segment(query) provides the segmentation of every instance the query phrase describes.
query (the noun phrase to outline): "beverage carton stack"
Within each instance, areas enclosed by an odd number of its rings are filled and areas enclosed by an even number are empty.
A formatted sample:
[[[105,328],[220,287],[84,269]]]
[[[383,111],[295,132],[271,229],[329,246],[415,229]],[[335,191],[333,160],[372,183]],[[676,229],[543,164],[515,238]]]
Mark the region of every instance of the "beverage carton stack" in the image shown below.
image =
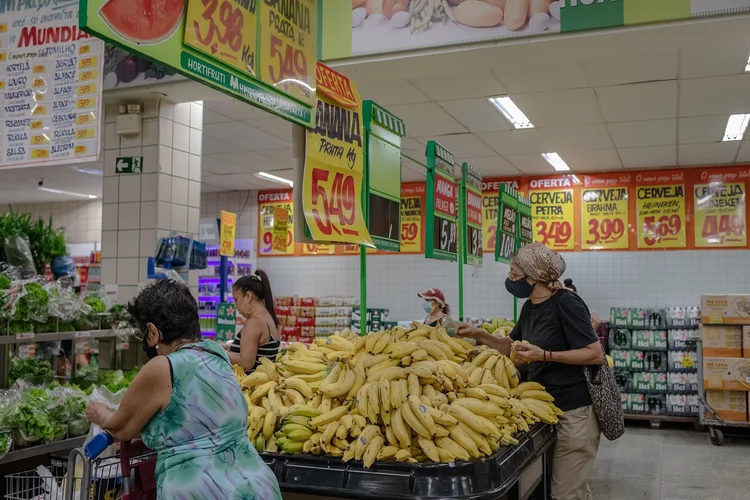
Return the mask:
[[[610,325],[609,346],[615,369],[617,382],[621,392],[623,409],[627,415],[647,415],[657,417],[689,417],[698,415],[699,405],[698,392],[699,388],[697,372],[698,360],[697,346],[700,317],[698,307],[674,307],[665,309],[625,308],[612,308],[610,312]]]
[[[711,420],[718,417],[729,425],[736,424],[747,424],[749,420],[748,403],[748,391],[750,391],[750,295],[702,295],[701,299],[702,323],[700,331],[702,344],[702,380],[707,406],[705,418]]]
[[[351,327],[353,309],[359,305],[359,299],[352,297],[327,297],[317,298],[313,297],[279,296],[275,298],[275,311],[282,327],[282,341],[287,343],[296,342],[310,343],[316,337],[323,337],[331,335],[338,331]]]

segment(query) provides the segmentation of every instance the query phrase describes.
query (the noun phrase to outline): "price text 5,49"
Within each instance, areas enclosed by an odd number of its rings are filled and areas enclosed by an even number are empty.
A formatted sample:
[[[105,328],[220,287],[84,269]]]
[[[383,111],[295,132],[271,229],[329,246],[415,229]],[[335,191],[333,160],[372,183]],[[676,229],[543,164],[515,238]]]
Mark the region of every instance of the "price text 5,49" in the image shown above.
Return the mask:
[[[358,235],[358,231],[346,227],[354,224],[356,215],[354,177],[340,172],[334,174],[332,182],[329,183],[330,171],[318,168],[314,168],[312,172],[312,203],[314,207],[312,211],[315,222],[321,232],[329,237],[334,231],[338,234]],[[335,216],[338,221],[333,221]]]

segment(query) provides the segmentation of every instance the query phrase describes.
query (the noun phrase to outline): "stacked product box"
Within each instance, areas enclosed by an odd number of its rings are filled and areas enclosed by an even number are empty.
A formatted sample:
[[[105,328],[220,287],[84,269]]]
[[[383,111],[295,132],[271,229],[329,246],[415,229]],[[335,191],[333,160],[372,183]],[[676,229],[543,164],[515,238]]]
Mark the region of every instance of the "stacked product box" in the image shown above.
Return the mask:
[[[351,329],[355,332],[362,332],[363,330],[367,332],[374,332],[382,330],[386,328],[386,324],[391,324],[385,320],[389,315],[389,309],[368,308],[366,318],[366,328],[362,328],[362,318],[360,309],[358,306],[353,309],[351,319]]]
[[[611,328],[609,338],[610,354],[614,363],[616,380],[621,390],[623,409],[628,414],[687,416],[697,415],[698,407],[697,350],[697,327],[700,320],[698,308],[686,308],[677,307],[665,309],[624,308],[612,308],[610,312]]]
[[[328,297],[318,298],[304,297],[275,297],[275,310],[282,327],[282,341],[287,342],[300,342],[309,343],[317,336],[327,336],[339,331],[350,327],[353,308],[357,306],[359,302],[358,298],[348,297]]]
[[[352,297],[326,297],[318,300],[318,304],[316,308],[316,327],[315,336],[319,337],[331,335],[337,332],[351,327],[351,321],[354,308],[358,307],[360,299]]]
[[[702,295],[701,300],[702,319],[701,336],[703,351],[703,384],[707,406],[706,418],[713,419],[717,417],[726,422],[746,423],[749,419],[747,391],[750,391],[750,295],[714,294],[716,295]]]

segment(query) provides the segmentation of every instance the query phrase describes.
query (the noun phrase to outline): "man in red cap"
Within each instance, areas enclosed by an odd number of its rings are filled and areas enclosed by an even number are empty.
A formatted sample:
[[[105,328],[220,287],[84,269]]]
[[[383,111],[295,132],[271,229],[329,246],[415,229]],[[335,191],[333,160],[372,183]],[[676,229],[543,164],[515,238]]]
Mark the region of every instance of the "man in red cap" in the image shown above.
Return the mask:
[[[425,320],[425,324],[428,326],[436,326],[439,321],[444,317],[450,315],[450,309],[445,300],[445,296],[441,290],[434,288],[432,288],[424,292],[416,294],[425,300],[424,307],[425,310],[428,314]]]

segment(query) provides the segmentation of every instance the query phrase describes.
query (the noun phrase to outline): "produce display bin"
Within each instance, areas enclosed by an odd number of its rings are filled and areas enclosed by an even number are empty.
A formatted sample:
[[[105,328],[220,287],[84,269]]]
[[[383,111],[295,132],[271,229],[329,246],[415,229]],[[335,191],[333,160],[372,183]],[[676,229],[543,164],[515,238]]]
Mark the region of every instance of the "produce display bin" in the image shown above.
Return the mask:
[[[538,424],[525,435],[519,436],[519,445],[502,448],[489,458],[451,464],[419,464],[388,462],[378,462],[369,468],[364,468],[361,462],[353,461],[344,464],[341,459],[308,455],[292,455],[273,453],[261,453],[261,457],[274,472],[284,494],[294,494],[295,498],[331,497],[353,499],[364,499],[377,495],[399,500],[426,499],[455,499],[470,500],[548,498],[547,489],[551,463],[547,458],[547,452],[557,439],[554,427],[548,425]]]

